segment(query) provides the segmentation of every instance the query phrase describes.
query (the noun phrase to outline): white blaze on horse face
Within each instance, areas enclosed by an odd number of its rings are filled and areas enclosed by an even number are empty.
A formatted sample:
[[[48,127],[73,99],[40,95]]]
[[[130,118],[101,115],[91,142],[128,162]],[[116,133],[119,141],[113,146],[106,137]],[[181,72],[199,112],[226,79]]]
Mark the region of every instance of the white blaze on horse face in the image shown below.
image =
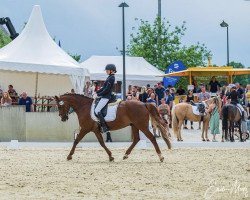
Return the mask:
[[[62,105],[60,106],[64,105],[64,101],[60,101],[59,104],[60,105]]]

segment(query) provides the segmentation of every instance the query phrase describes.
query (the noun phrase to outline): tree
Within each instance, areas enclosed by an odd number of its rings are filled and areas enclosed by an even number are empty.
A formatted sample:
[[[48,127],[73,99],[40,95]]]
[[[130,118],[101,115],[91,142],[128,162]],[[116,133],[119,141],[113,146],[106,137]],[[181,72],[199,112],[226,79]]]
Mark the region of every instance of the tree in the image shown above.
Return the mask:
[[[81,60],[81,55],[77,54],[74,54],[68,53],[72,58],[78,62],[82,61]]]
[[[155,66],[159,69],[163,71],[174,61],[181,60],[187,67],[204,66],[208,57],[211,56],[211,52],[207,49],[205,45],[199,43],[189,46],[183,46],[181,40],[184,35],[186,29],[185,22],[180,26],[181,27],[177,26],[172,29],[171,24],[167,21],[156,18],[153,24],[151,24],[147,21],[140,20],[137,33],[133,33],[129,36],[131,37],[127,52],[132,56],[139,56],[143,57],[150,63]],[[188,81],[182,78],[180,81],[181,85],[185,86]]]
[[[239,83],[243,85],[245,87],[248,83],[249,85],[250,75],[239,75],[241,76],[236,76],[233,80],[234,83],[238,82]],[[245,68],[245,67],[242,63],[238,62],[231,61],[229,64],[229,66],[232,66],[234,68]]]
[[[0,32],[0,48],[4,47],[6,45],[11,42],[11,40],[9,36],[5,34],[1,29]]]

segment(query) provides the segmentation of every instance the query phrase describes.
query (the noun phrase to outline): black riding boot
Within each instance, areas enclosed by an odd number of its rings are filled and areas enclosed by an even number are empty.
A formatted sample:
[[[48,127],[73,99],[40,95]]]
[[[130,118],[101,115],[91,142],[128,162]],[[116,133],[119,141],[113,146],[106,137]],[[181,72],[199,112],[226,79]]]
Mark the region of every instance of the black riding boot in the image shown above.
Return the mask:
[[[112,142],[112,140],[110,132],[108,131],[106,136],[108,136],[106,138],[106,142]]]
[[[109,130],[107,126],[104,118],[102,114],[101,113],[100,111],[98,114],[97,114],[100,121],[101,131],[102,133],[106,133],[110,131]]]
[[[242,111],[242,115],[241,118],[242,116],[242,121],[245,121],[245,118],[244,111]]]

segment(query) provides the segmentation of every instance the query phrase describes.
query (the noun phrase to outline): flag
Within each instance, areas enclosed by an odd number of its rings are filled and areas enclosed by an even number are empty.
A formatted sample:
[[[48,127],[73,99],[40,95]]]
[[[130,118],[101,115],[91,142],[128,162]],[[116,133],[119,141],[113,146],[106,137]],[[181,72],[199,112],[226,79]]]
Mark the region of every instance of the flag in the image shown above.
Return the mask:
[[[174,62],[167,67],[165,71],[165,74],[181,71],[186,69],[186,67],[183,63],[182,61],[176,61]],[[179,81],[180,77],[164,77],[163,80],[164,86],[167,87],[168,85],[175,86],[175,84]]]

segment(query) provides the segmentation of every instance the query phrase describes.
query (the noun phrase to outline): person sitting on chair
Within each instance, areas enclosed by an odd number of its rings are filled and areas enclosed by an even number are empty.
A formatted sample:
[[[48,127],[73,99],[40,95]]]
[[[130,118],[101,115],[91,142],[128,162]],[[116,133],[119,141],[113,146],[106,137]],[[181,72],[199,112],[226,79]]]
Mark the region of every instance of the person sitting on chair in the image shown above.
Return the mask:
[[[239,93],[237,93],[236,88],[236,86],[234,86],[231,88],[231,92],[229,93],[228,98],[229,99],[231,100],[230,103],[235,105],[241,110],[242,114],[242,116],[241,116],[243,121],[245,120],[244,113],[244,109],[240,103],[239,105],[239,100],[238,100],[240,97]]]
[[[98,118],[100,122],[101,128],[102,133],[108,133],[109,131],[109,130],[105,121],[104,117],[101,112],[102,108],[104,108],[106,104],[107,104],[111,97],[112,91],[115,81],[116,66],[113,64],[107,64],[105,68],[106,73],[109,75],[104,83],[103,87],[96,91],[97,97],[101,98],[98,104],[95,109],[95,113]]]

